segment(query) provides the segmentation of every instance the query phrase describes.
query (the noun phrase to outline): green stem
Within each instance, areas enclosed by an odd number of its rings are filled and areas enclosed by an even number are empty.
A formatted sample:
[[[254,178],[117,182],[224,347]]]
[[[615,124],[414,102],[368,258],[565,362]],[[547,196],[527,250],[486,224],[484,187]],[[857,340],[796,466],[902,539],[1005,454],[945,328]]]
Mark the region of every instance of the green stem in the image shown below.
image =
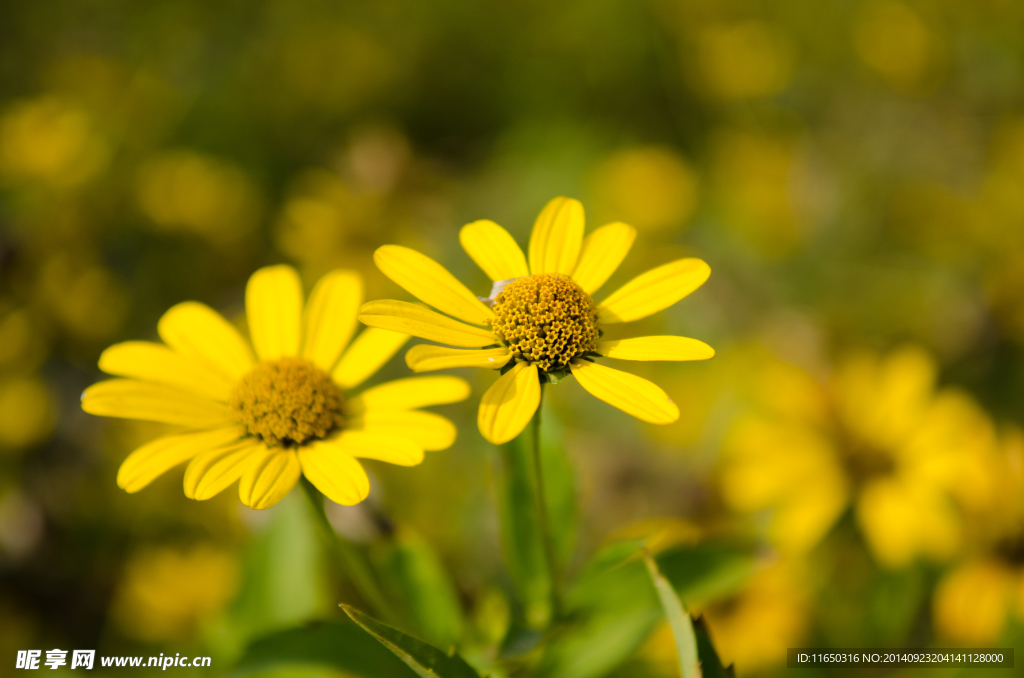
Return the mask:
[[[560,581],[543,477],[543,471],[541,451],[541,414],[544,389],[541,383],[541,398],[531,424],[532,471],[538,524],[541,532],[543,551],[551,582],[552,602],[552,608],[556,617],[560,614],[561,595]]]
[[[398,619],[394,609],[381,590],[368,562],[358,548],[337,534],[326,515],[323,494],[303,476],[300,482],[306,495],[314,509],[323,536],[344,573],[352,583],[363,600],[372,607],[375,614],[382,618],[393,622]]]

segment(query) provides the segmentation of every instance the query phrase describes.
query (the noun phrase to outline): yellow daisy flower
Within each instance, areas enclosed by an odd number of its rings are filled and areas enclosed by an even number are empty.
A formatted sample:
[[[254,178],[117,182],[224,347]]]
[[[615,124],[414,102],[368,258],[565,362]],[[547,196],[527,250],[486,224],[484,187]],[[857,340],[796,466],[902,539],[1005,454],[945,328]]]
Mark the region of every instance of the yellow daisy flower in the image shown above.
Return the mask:
[[[182,431],[156,439],[131,453],[120,467],[117,484],[128,492],[139,491],[162,473],[188,460],[183,487],[188,498],[208,500],[239,479],[240,501],[256,510],[272,507],[291,490],[302,474],[332,501],[350,506],[363,500],[369,492],[369,480],[358,459],[365,458],[409,466],[422,462],[424,451],[445,449],[455,441],[456,429],[448,419],[416,408],[464,400],[470,393],[466,381],[452,377],[409,378],[390,382],[351,394],[407,341],[408,335],[368,328],[352,341],[363,292],[362,280],[355,272],[335,270],[317,283],[304,310],[301,283],[295,270],[287,265],[262,268],[249,279],[246,292],[246,314],[253,347],[219,314],[202,303],[185,302],[172,307],[159,321],[158,332],[164,344],[133,341],[110,346],[99,358],[102,371],[120,377],[95,384],[82,393],[82,408],[91,414],[152,421],[181,426]]]
[[[652,336],[602,342],[601,326],[637,320],[667,308],[698,288],[711,274],[706,262],[692,258],[678,260],[644,273],[598,303],[591,298],[623,261],[636,235],[635,228],[619,222],[603,226],[584,239],[584,209],[579,201],[559,196],[546,205],[534,224],[529,246],[529,262],[510,234],[491,220],[476,221],[461,228],[460,242],[469,255],[494,282],[489,299],[480,299],[437,262],[413,250],[392,244],[377,249],[374,259],[381,271],[411,294],[442,313],[408,302],[388,300],[369,302],[360,309],[359,319],[368,326],[401,332],[450,346],[416,345],[405,355],[408,366],[416,372],[466,366],[501,369],[501,376],[482,397],[478,413],[478,427],[487,440],[497,445],[515,438],[531,420],[541,401],[541,379],[554,383],[570,372],[590,394],[644,421],[664,425],[678,420],[679,408],[661,388],[646,379],[593,362],[598,356],[630,360],[698,360],[712,358],[714,350],[699,340],[672,336]]]

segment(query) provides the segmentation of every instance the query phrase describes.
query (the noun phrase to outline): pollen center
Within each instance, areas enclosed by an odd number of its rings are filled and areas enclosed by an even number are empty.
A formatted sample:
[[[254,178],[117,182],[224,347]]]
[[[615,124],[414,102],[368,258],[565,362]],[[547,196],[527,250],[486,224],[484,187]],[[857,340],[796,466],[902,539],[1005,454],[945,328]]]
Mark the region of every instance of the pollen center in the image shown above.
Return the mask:
[[[312,438],[323,438],[333,429],[342,426],[344,397],[341,390],[326,373],[308,361],[298,358],[283,358],[277,360],[261,362],[243,377],[232,393],[229,403],[251,435],[259,438],[269,446],[288,446],[301,444]]]
[[[506,285],[493,301],[494,318],[492,330],[509,348],[518,360],[525,360],[545,371],[566,369],[573,358],[595,349],[599,334],[596,306],[590,296],[567,276],[556,274],[538,274],[517,279]]]

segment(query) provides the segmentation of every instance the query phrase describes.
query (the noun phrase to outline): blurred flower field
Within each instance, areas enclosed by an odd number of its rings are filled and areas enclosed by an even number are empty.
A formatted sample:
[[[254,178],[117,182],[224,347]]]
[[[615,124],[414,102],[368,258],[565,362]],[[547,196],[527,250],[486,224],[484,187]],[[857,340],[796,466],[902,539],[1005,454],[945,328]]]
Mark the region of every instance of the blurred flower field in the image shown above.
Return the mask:
[[[674,642],[642,566],[601,569],[625,545],[644,544],[737,676],[783,676],[788,647],[1013,647],[1024,635],[1024,7],[1014,2],[665,0],[529,3],[263,1],[244,5],[181,0],[38,3],[15,0],[0,7],[0,662],[27,648],[95,649],[102,655],[209,655],[213,666],[194,675],[346,676],[330,656],[305,653],[290,632],[314,620],[352,628],[339,602],[354,605],[497,676],[657,678],[681,675]],[[247,337],[246,281],[264,266],[294,266],[305,293],[337,268],[356,272],[369,300],[413,298],[374,265],[379,246],[400,245],[433,258],[482,299],[494,282],[458,244],[461,227],[485,218],[503,226],[525,250],[537,215],[556,195],[576,198],[586,210],[587,233],[615,221],[635,227],[636,240],[602,295],[667,262],[696,258],[711,266],[707,283],[670,308],[607,332],[611,339],[652,335],[695,337],[715,348],[713,360],[607,363],[657,383],[679,408],[678,422],[647,424],[591,396],[572,375],[545,389],[539,449],[552,534],[543,549],[514,511],[531,484],[526,448],[489,444],[477,427],[477,405],[497,376],[492,370],[445,369],[471,385],[468,399],[431,408],[456,426],[457,439],[411,468],[365,459],[370,497],[350,507],[327,501],[324,514],[340,541],[329,542],[301,487],[266,511],[244,507],[232,489],[200,502],[185,497],[178,467],[131,495],[118,487],[118,468],[133,449],[175,430],[166,424],[94,417],[82,411],[82,391],[103,378],[97,362],[105,348],[124,341],[158,341],[157,323],[167,310],[189,299],[209,305]],[[412,376],[402,350],[365,382],[368,387]],[[377,580],[376,594],[359,581],[362,566]],[[543,573],[544,551],[564,582]]]

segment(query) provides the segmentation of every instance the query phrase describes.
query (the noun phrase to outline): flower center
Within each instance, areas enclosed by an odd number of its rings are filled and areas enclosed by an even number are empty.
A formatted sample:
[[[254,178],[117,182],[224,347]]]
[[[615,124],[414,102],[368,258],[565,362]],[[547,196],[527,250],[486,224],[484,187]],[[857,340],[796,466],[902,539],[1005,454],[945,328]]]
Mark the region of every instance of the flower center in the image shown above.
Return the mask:
[[[269,446],[288,446],[301,444],[313,437],[324,438],[329,431],[342,425],[344,397],[341,390],[327,374],[308,361],[298,358],[283,358],[277,360],[261,362],[243,377],[232,393],[229,403],[251,435],[259,438]]]
[[[517,279],[505,285],[495,299],[492,307],[495,315],[491,328],[514,354],[517,359],[535,364],[544,371],[565,370],[573,358],[595,349],[599,333],[596,306],[590,296],[567,276],[556,274],[538,274]]]

